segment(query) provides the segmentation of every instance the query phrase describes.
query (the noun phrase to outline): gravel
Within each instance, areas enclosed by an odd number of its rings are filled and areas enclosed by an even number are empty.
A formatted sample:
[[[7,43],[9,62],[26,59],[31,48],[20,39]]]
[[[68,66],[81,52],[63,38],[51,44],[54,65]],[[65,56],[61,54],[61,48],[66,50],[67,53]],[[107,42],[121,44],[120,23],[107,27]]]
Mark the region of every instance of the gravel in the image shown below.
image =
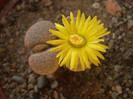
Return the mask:
[[[95,75],[98,76],[99,76],[102,71],[101,67],[97,67],[95,70]]]
[[[39,0],[24,0],[18,3],[14,8],[9,10],[8,14],[2,19],[2,27],[0,33],[0,75],[1,73],[0,79],[0,83],[6,95],[11,99],[38,99],[38,97],[41,99],[51,99],[55,98],[64,99],[69,99],[71,96],[75,99],[88,99],[88,98],[92,99],[98,96],[103,98],[120,99],[132,99],[133,93],[132,88],[133,70],[132,66],[133,54],[133,43],[132,45],[133,39],[133,23],[132,19],[133,17],[132,8],[130,4],[125,2],[131,0],[123,0],[120,2],[118,2],[122,9],[122,11],[118,12],[114,15],[110,15],[105,8],[104,0],[103,1],[97,0],[91,2],[87,0],[72,0]],[[32,52],[24,46],[24,37],[26,32],[30,26],[38,21],[43,20],[47,20],[53,22],[61,23],[62,25],[61,18],[62,14],[68,17],[70,10],[76,15],[78,9],[80,9],[86,14],[86,19],[89,14],[91,17],[96,16],[104,23],[111,33],[104,37],[106,41],[102,43],[110,47],[109,48],[106,53],[102,53],[106,60],[101,60],[100,59],[101,63],[99,67],[92,65],[92,69],[88,70],[84,72],[77,72],[79,73],[72,72],[64,68],[59,68],[54,74],[46,76],[39,75],[34,72],[30,67],[28,63],[28,57],[34,52]]]

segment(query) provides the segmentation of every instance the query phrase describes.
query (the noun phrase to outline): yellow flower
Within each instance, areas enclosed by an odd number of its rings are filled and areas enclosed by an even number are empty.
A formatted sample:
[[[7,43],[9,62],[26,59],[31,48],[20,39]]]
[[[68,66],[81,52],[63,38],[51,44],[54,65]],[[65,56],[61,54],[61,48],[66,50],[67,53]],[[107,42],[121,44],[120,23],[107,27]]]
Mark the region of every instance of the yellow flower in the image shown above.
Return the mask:
[[[105,40],[100,38],[110,33],[111,32],[107,31],[107,28],[104,28],[103,24],[100,24],[101,21],[96,19],[98,18],[95,16],[92,20],[90,16],[86,19],[85,18],[85,14],[80,12],[81,11],[78,11],[76,19],[74,17],[72,12],[70,12],[70,17],[69,21],[63,14],[62,17],[63,26],[57,23],[55,23],[55,27],[59,30],[54,30],[50,29],[49,31],[54,35],[55,35],[60,39],[56,40],[47,41],[48,44],[57,45],[59,45],[51,50],[52,51],[59,51],[59,52],[56,57],[59,57],[59,62],[60,66],[61,66],[65,65],[66,67],[70,65],[70,69],[72,70],[72,69],[76,70],[79,64],[82,68],[82,70],[85,70],[86,67],[90,69],[91,68],[90,63],[94,63],[97,67],[100,63],[99,58],[104,59],[103,55],[98,51],[105,52],[107,51],[105,50],[109,48],[105,45],[98,43]]]

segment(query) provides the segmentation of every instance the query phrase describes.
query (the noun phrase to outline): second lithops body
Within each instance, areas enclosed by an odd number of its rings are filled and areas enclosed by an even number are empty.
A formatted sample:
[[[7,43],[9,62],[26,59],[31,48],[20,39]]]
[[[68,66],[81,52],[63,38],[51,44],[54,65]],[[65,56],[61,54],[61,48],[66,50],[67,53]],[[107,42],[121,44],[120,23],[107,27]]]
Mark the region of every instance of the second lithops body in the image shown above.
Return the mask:
[[[50,34],[49,29],[55,29],[54,24],[52,22],[48,21],[41,21],[39,22],[38,22],[30,27],[27,32],[25,36],[25,44],[27,48],[31,49],[31,50],[36,53],[31,54],[28,60],[29,64],[33,71],[34,71],[39,74],[44,75],[48,75],[53,73],[57,70],[59,66],[58,63],[58,59],[56,57],[56,53],[54,52],[55,53],[50,53],[50,48],[51,46],[45,42],[48,40],[51,40],[56,39],[56,36]]]

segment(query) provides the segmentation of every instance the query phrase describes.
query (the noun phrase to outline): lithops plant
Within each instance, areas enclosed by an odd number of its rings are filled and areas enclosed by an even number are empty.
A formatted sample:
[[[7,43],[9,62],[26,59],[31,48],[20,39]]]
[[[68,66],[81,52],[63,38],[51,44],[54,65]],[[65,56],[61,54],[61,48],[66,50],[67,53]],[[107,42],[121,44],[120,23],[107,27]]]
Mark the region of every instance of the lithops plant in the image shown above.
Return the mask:
[[[52,46],[51,46],[48,44],[46,44],[46,41],[56,39],[56,36],[50,34],[49,29],[55,29],[54,24],[52,22],[48,21],[42,21],[38,22],[31,26],[26,33],[24,41],[27,48],[31,49],[34,53],[29,57],[28,62],[32,70],[37,73],[43,75],[48,75],[53,73],[57,70],[59,66],[58,65],[58,58],[56,58],[56,52],[51,52],[49,51]]]
[[[61,25],[57,23],[54,24],[48,21],[42,21],[35,24],[29,28],[26,34],[25,39],[25,44],[28,48],[37,53],[34,53],[30,56],[28,61],[30,66],[36,73],[46,75],[54,73],[58,68],[60,66],[64,66],[71,70],[72,71],[83,71],[87,69],[91,69],[92,62],[95,66],[99,66],[100,62],[99,58],[103,59],[104,60],[105,59],[103,55],[99,52],[106,52],[106,49],[108,49],[108,47],[102,44],[100,44],[100,42],[104,42],[104,38],[103,40],[102,37],[110,33],[107,29],[108,28],[104,28],[103,24],[99,23],[102,21],[98,20],[97,21],[97,16],[91,19],[90,15],[86,20],[85,15],[85,14],[78,11],[77,16],[75,19],[72,12],[70,12],[70,16],[71,17],[67,18],[63,15],[62,14],[62,19],[63,25]],[[52,48],[52,46],[50,45],[57,46]],[[57,37],[59,38],[57,40],[56,36]]]
[[[57,37],[53,35],[51,35],[50,31],[49,33],[49,29],[55,29],[55,27],[53,23],[49,21],[42,21],[38,22],[33,25],[27,30],[24,41],[27,48],[28,48],[33,51],[33,54],[29,56],[28,62],[32,70],[37,73],[43,75],[48,75],[54,73],[58,68],[59,67],[58,62],[59,61],[57,57],[56,59],[57,52],[50,52],[50,50],[54,47],[50,45],[46,43],[46,42],[50,40],[54,40],[58,38]],[[73,70],[73,69],[70,71],[76,71],[74,72],[81,71],[82,71],[82,69],[80,65],[80,63],[77,69],[78,70]],[[70,66],[66,67],[69,69],[70,69]]]

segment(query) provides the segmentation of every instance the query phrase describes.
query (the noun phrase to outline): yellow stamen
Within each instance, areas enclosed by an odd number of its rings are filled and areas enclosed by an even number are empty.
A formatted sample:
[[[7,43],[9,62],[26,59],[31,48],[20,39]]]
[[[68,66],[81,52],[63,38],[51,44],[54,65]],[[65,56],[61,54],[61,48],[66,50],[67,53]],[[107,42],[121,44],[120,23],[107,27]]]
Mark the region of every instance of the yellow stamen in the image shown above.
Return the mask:
[[[69,39],[70,43],[75,47],[80,47],[84,46],[86,42],[84,38],[83,37],[76,34],[72,35],[71,35]]]

